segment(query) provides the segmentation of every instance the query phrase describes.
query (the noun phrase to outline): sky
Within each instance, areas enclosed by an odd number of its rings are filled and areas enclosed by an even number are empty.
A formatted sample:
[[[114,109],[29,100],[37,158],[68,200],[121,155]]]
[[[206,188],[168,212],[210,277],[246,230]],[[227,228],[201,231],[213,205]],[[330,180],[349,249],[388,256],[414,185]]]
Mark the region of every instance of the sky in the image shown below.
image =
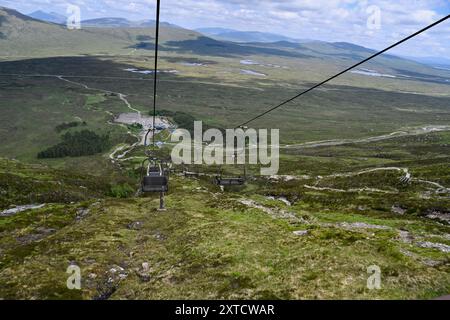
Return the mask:
[[[450,0],[280,0],[161,0],[161,20],[191,29],[206,27],[220,27],[246,31],[256,31],[276,33],[299,39],[310,39],[334,42],[349,42],[375,49],[382,49],[437,20],[450,14]],[[0,6],[12,8],[26,14],[38,10],[49,12],[55,12],[65,15],[68,4],[80,6],[81,11],[81,20],[104,17],[121,17],[134,20],[154,19],[156,0],[0,0]],[[392,53],[407,56],[432,56],[450,58],[450,19],[442,24],[396,49]]]

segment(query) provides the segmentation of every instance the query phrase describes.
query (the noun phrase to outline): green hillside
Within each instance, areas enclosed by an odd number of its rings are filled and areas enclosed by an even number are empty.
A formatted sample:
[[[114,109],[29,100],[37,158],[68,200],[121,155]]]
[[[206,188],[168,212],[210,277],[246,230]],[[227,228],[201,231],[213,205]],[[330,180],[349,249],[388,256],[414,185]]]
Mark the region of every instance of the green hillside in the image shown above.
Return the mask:
[[[68,30],[65,26],[61,25],[52,24],[33,19],[14,10],[0,7],[0,25],[1,29],[0,40],[0,58],[31,57],[43,57],[77,55],[91,55],[99,54],[103,55],[120,54],[128,54],[141,39],[150,39],[154,34],[154,28],[128,28],[118,29],[108,28],[104,29],[100,28],[83,28],[79,30]],[[189,39],[198,35],[196,32],[186,30],[179,28],[167,27],[163,27],[162,33],[169,39],[174,40]]]
[[[276,176],[260,177],[260,166],[248,166],[246,186],[218,188],[212,181],[220,168],[227,175],[242,174],[240,166],[188,166],[199,177],[184,177],[181,165],[170,169],[169,191],[165,197],[167,211],[157,211],[159,196],[139,194],[141,164],[146,155],[141,143],[153,104],[154,28],[120,19],[103,19],[90,21],[92,27],[71,31],[61,26],[38,21],[7,8],[0,9],[0,299],[432,299],[450,293],[450,109],[449,72],[386,54],[252,123],[252,128],[280,128],[280,170]],[[155,155],[168,158],[173,146],[169,139],[171,130],[178,126],[192,128],[192,120],[202,120],[206,127],[231,128],[372,54],[373,50],[347,43],[304,42],[236,43],[209,38],[197,32],[164,23],[161,30],[157,114],[171,125],[155,137],[161,143]],[[82,269],[82,290],[67,290],[67,267],[75,264]],[[368,267],[378,265],[382,273],[382,290],[367,290]],[[118,123],[121,116],[131,120]]]
[[[317,207],[315,200],[296,201],[292,206],[255,194],[249,190],[242,192],[221,192],[205,180],[192,180],[174,176],[171,182],[171,191],[166,199],[168,211],[156,212],[157,198],[133,198],[122,200],[100,197],[82,202],[68,203],[56,199],[41,208],[0,218],[0,252],[2,257],[0,265],[0,297],[5,298],[36,299],[183,299],[274,299],[431,298],[445,294],[449,291],[448,254],[437,249],[437,242],[443,250],[449,247],[448,226],[408,215],[390,215],[377,209],[335,208]],[[15,173],[43,182],[42,189],[46,186],[48,178],[37,174],[41,169],[1,159],[2,168],[14,169]],[[71,291],[66,288],[66,269],[71,262],[80,265],[82,272],[82,291]],[[366,288],[367,266],[377,263],[383,271],[383,289],[371,291]],[[45,169],[48,175],[60,176],[58,172]]]

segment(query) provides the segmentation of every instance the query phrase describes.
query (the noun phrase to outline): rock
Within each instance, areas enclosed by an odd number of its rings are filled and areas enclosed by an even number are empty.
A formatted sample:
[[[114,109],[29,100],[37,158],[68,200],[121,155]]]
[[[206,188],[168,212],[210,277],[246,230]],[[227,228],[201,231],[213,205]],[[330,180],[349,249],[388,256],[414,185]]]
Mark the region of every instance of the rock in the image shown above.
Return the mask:
[[[278,218],[287,219],[292,223],[304,223],[303,219],[298,218],[295,213],[277,209],[278,208],[272,208],[266,207],[250,199],[243,199],[239,201],[239,202],[244,205],[251,208],[258,209],[266,213],[274,218]]]
[[[280,201],[287,205],[288,206],[292,206],[292,204],[286,197],[282,197],[268,196],[267,199],[271,200],[275,200]]]
[[[0,216],[7,216],[5,217],[11,216],[18,213],[29,210],[33,210],[42,208],[46,205],[45,204],[41,204],[37,205],[31,204],[33,205],[26,205],[14,207],[0,212]]]
[[[406,209],[402,207],[397,205],[393,205],[391,208],[391,212],[395,214],[402,215],[404,215],[406,213]]]
[[[128,274],[125,269],[117,265],[115,265],[107,271],[107,283],[111,284],[120,282],[122,280],[126,279],[128,276]]]
[[[154,234],[154,238],[159,241],[163,241],[167,239],[167,237],[159,232],[157,232]]]
[[[296,177],[297,176],[285,175],[274,175],[269,177],[270,180],[278,181],[287,182],[291,181],[296,180],[299,178],[305,179],[306,176]],[[309,178],[308,176],[307,178]]]
[[[310,232],[307,230],[302,230],[298,231],[294,231],[293,234],[297,236],[304,236],[308,234]]]
[[[16,238],[18,239],[16,240],[23,244],[27,244],[43,239],[48,236],[56,232],[56,229],[50,228],[39,227],[35,229],[36,233],[30,234]]]
[[[141,230],[143,226],[143,223],[139,221],[137,221],[135,222],[129,223],[127,226],[128,229],[133,230]]]
[[[87,216],[90,212],[91,211],[87,208],[81,208],[77,210],[76,219],[77,221],[81,220]]]
[[[417,245],[423,248],[437,249],[445,253],[450,253],[450,246],[445,244],[437,243],[435,243],[426,241],[424,242],[418,242]]]
[[[446,211],[447,212],[436,210],[429,210],[425,213],[425,217],[429,219],[436,220],[443,222],[450,223],[450,212]]]
[[[405,243],[412,243],[414,239],[414,237],[407,231],[403,230],[399,230],[399,240]]]
[[[137,269],[136,272],[137,276],[139,277],[141,281],[146,282],[150,281],[151,277],[151,274],[152,270],[148,262],[144,262],[143,264],[142,262],[142,267],[141,269]]]
[[[357,222],[351,223],[343,222],[338,224],[340,227],[351,230],[354,229],[369,229],[386,230],[390,230],[391,228],[387,226],[369,224],[361,222]]]

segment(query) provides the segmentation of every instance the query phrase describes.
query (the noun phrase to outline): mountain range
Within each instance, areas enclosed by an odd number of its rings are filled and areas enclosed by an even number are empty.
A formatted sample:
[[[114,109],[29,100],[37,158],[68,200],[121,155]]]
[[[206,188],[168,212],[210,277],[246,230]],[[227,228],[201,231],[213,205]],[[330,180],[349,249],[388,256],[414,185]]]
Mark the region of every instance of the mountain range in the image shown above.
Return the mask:
[[[153,20],[131,21],[127,19],[123,18],[113,17],[107,17],[103,18],[90,19],[81,21],[81,25],[85,27],[93,27],[114,28],[135,28],[154,27],[156,22]],[[177,28],[178,26],[165,22],[160,23],[161,26]]]
[[[16,10],[0,7],[0,51],[2,56],[26,56],[41,57],[95,54],[128,54],[133,50],[148,50],[153,48],[154,26],[154,20],[132,22],[123,18],[105,18],[86,20],[82,23],[82,30],[68,30],[65,26],[54,23],[63,19],[57,14],[47,14],[41,11],[32,13],[35,18],[20,13]],[[324,62],[334,65],[345,65],[358,62],[377,51],[346,42],[329,43],[320,41],[293,39],[269,33],[235,31],[243,42],[233,42],[204,35],[213,33],[220,35],[234,33],[231,29],[214,28],[190,30],[168,23],[162,23],[161,42],[162,49],[182,54],[204,55],[241,58],[252,55],[260,55],[301,59],[319,59]],[[415,61],[390,55],[384,55],[369,63],[368,67],[377,67],[384,73],[398,74],[424,78],[424,74],[431,74],[435,75],[440,71],[423,65],[437,61],[430,58],[420,61]],[[46,22],[40,19],[53,20]]]
[[[420,63],[425,64],[436,67],[446,68],[450,68],[450,59],[441,57],[437,57],[429,56],[427,57],[404,57],[406,58]]]
[[[117,28],[130,28],[149,27],[153,27],[155,24],[155,20],[151,20],[131,21],[127,19],[118,17],[105,17],[103,18],[99,18],[83,20],[81,21],[81,25],[85,27],[94,27]],[[67,20],[67,17],[58,13],[52,12],[46,12],[39,10],[28,14],[28,16],[40,21],[53,23],[58,24],[65,24]],[[161,26],[169,26],[176,27],[176,26],[166,22],[161,22]]]
[[[216,28],[199,28],[195,30],[203,34],[218,40],[223,40],[235,42],[259,42],[266,43],[284,41],[296,43],[308,42],[308,40],[304,40],[292,38],[284,36],[277,34],[262,32],[254,31],[240,31],[231,29],[221,28]]]
[[[35,19],[47,22],[49,22],[57,24],[62,24],[66,23],[67,17],[63,15],[54,12],[50,12],[48,13],[41,10],[39,10],[33,12],[27,15]]]

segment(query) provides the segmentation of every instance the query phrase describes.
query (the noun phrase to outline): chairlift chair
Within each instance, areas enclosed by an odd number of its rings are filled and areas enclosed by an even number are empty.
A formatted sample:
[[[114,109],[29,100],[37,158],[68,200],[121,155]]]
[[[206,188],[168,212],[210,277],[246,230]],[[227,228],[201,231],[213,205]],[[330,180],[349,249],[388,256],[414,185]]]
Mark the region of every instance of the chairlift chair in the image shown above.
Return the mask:
[[[193,171],[188,169],[188,165],[187,167],[186,164],[183,163],[183,174],[185,177],[194,178],[198,178],[200,175],[201,174],[197,171],[199,170]]]
[[[216,185],[221,186],[241,186],[245,184],[246,182],[246,168],[244,163],[243,176],[225,177],[223,177],[221,170],[217,176],[216,176],[214,180]]]
[[[216,176],[218,177],[215,177],[215,183],[220,186],[240,186],[245,184],[245,178],[241,177],[236,177],[224,178],[220,176]]]
[[[219,172],[217,176],[215,177],[214,181],[216,185],[221,186],[241,186],[245,184],[246,182],[246,168],[245,163],[244,161],[243,168],[243,176],[225,177],[223,177],[223,176],[221,168],[219,168]],[[238,154],[236,151],[233,158],[237,159]]]
[[[143,193],[157,193],[168,192],[168,185],[169,177],[167,172],[164,168],[164,161],[158,161],[155,159],[145,159],[142,164],[141,169],[141,176],[143,176],[142,180],[141,189]],[[145,163],[148,161],[149,162],[146,173],[147,174],[143,175],[143,171],[145,167]]]
[[[141,191],[144,193],[163,193],[168,191],[168,170],[165,169],[165,161],[156,158],[152,158],[152,152],[149,150],[147,150],[147,141],[149,133],[153,131],[153,145],[155,145],[154,137],[154,133],[155,133],[153,129],[149,129],[146,134],[144,140],[145,153],[148,158],[143,161],[141,167]],[[145,176],[144,174],[145,162],[148,162],[147,170]]]

